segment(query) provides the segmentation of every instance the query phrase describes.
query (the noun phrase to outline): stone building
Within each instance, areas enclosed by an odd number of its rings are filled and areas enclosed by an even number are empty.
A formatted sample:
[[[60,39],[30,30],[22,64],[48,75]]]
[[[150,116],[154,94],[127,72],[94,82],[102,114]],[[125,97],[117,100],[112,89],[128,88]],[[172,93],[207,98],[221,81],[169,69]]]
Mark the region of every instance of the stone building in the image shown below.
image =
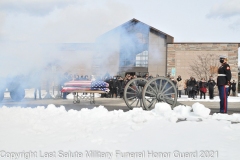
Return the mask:
[[[240,43],[216,43],[212,42],[206,43],[194,42],[196,43],[188,42],[190,43],[183,42],[185,43],[176,42],[178,43],[172,43],[167,45],[167,72],[175,76],[181,75],[185,79],[189,78],[191,75],[197,79],[203,78],[208,79],[211,74],[215,79],[217,76],[217,70],[220,65],[219,60],[219,55],[224,55],[228,57],[228,62],[231,68],[232,74],[232,79],[238,80],[238,48],[240,47]]]
[[[97,48],[93,58],[93,74],[104,74],[106,71],[112,75],[117,75],[115,74],[123,75],[127,72],[133,73],[140,76],[150,72],[153,76],[160,75],[165,76],[167,69],[167,43],[173,43],[173,37],[157,29],[135,19],[133,19],[121,25],[98,37],[95,44]]]
[[[82,59],[77,64],[80,66],[74,69],[79,73],[77,74],[93,74],[102,76],[107,73],[111,75],[123,75],[127,72],[142,76],[147,73],[153,76],[159,75],[164,76],[170,74],[176,78],[180,74],[183,79],[187,79],[191,76],[193,76],[198,80],[201,78],[209,79],[210,74],[216,78],[217,70],[220,65],[219,60],[219,55],[224,55],[228,56],[228,63],[230,64],[232,73],[232,79],[238,80],[238,55],[240,43],[224,42],[225,43],[210,42],[206,43],[198,42],[174,42],[174,37],[144,23],[136,19],[133,19],[99,36],[93,44],[64,44],[63,51],[69,55],[69,53],[74,55],[78,54],[80,56],[75,56],[74,60]]]

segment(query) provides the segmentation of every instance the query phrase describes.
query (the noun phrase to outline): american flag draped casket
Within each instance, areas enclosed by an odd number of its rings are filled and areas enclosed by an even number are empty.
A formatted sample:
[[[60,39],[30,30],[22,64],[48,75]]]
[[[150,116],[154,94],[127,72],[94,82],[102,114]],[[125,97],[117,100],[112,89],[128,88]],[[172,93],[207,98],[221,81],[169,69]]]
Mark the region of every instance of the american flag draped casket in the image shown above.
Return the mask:
[[[109,84],[103,81],[71,81],[64,83],[64,85],[61,91],[62,92],[70,92],[87,91],[101,91],[108,92],[109,90]]]

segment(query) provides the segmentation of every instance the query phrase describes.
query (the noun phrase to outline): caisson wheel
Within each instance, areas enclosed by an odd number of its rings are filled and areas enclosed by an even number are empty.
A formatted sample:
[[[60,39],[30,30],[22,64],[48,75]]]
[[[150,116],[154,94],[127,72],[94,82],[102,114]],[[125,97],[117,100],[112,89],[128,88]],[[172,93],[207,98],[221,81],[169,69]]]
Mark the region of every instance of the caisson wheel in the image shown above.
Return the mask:
[[[124,89],[124,93],[123,97],[126,104],[129,109],[132,109],[136,107],[142,107],[144,110],[142,100],[142,90],[144,86],[147,82],[147,80],[143,78],[137,78],[129,81],[126,85]]]
[[[143,89],[142,94],[143,100],[143,104],[146,110],[150,110],[154,108],[156,103],[160,102],[164,102],[169,104],[172,108],[173,107],[176,105],[177,101],[177,90],[175,85],[169,78],[165,77],[158,77],[150,80],[148,82]]]

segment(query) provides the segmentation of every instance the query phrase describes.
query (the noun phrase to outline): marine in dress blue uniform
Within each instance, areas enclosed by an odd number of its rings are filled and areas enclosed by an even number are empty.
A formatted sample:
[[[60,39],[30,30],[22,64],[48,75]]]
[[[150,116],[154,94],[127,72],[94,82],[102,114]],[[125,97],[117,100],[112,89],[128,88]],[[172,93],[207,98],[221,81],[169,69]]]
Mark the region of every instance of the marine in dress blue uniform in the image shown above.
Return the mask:
[[[225,56],[220,56],[220,61],[221,65],[218,69],[217,86],[218,86],[220,101],[220,113],[227,113],[228,102],[227,101],[228,95],[228,91],[230,83],[231,77],[232,77],[231,72],[231,70],[229,64],[227,64],[227,57]]]

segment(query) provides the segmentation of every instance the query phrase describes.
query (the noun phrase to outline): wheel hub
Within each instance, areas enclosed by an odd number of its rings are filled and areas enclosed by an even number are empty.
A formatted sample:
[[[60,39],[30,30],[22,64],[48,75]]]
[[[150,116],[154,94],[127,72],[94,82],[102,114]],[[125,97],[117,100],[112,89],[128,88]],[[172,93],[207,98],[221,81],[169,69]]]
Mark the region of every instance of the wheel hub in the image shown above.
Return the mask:
[[[158,93],[157,98],[158,101],[162,101],[164,98],[164,94],[160,93]]]

